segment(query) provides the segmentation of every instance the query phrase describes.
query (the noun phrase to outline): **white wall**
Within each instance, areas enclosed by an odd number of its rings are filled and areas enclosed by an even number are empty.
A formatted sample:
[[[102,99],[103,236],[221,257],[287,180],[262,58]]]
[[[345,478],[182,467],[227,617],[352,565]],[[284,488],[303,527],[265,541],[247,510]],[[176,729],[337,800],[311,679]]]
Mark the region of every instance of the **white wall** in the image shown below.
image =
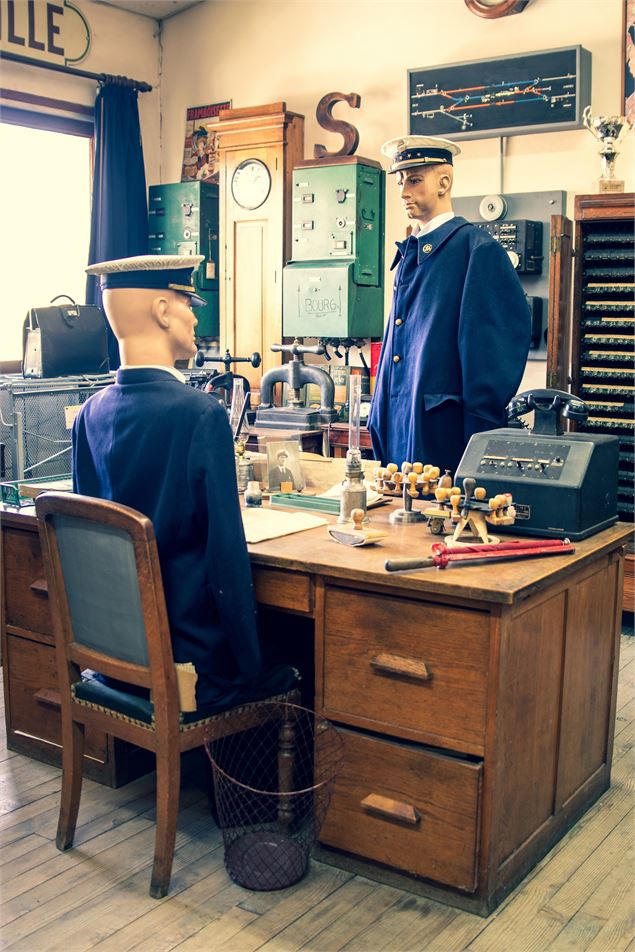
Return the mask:
[[[235,108],[285,99],[288,109],[305,115],[305,156],[310,159],[315,142],[338,149],[342,138],[323,131],[314,118],[318,100],[329,91],[359,92],[362,108],[353,111],[344,103],[337,106],[334,115],[350,120],[360,131],[359,155],[378,159],[381,142],[407,131],[406,69],[580,44],[592,53],[593,80],[592,105],[594,113],[621,113],[622,0],[533,0],[522,14],[491,21],[473,15],[461,0],[210,0],[164,22],[162,40],[162,182],[179,181],[186,106],[231,99]],[[594,192],[600,169],[596,140],[585,130],[509,137],[504,172],[504,191],[564,190],[570,193],[568,213],[573,214],[572,193]],[[456,164],[454,193],[458,196],[500,192],[499,138],[460,142],[463,152]],[[406,223],[392,178],[387,183],[386,247],[403,234]],[[625,141],[617,166],[628,190],[635,188],[634,135]],[[527,385],[544,385],[544,362],[530,364]]]
[[[139,109],[147,178],[149,182],[159,181],[161,167],[160,158],[159,28],[156,21],[88,0],[73,0],[74,5],[82,12],[89,24],[91,32],[91,45],[88,55],[76,67],[90,72],[123,75],[147,82],[154,87],[151,93],[139,93]],[[95,82],[49,70],[1,60],[0,65],[0,86],[7,89],[90,106],[94,104],[97,88]],[[28,108],[19,102],[6,103],[21,108]]]
[[[338,104],[334,115],[349,119],[360,131],[359,155],[378,158],[382,141],[407,131],[406,69],[580,44],[591,52],[593,61],[593,113],[621,113],[622,0],[533,0],[522,14],[490,21],[471,14],[462,0],[209,0],[165,21],[160,31],[156,21],[87,0],[74,0],[91,24],[92,49],[81,67],[96,72],[120,73],[152,83],[154,91],[138,96],[148,184],[180,180],[186,106],[231,99],[235,108],[285,100],[289,109],[305,115],[305,156],[310,159],[315,142],[338,149],[342,138],[325,132],[315,121],[315,106],[325,93],[336,90],[360,93],[362,101],[359,111]],[[559,189],[570,193],[568,213],[573,214],[573,193],[593,192],[600,168],[596,140],[585,130],[509,137],[503,190],[513,192]],[[454,193],[458,196],[500,191],[499,139],[462,141],[463,154],[456,164]],[[96,88],[88,81],[4,62],[0,64],[1,86],[91,105]],[[403,234],[406,222],[391,178],[387,188],[386,247]],[[617,167],[629,190],[635,189],[635,135],[625,140]],[[528,382],[534,386],[543,382],[544,365],[534,361]]]

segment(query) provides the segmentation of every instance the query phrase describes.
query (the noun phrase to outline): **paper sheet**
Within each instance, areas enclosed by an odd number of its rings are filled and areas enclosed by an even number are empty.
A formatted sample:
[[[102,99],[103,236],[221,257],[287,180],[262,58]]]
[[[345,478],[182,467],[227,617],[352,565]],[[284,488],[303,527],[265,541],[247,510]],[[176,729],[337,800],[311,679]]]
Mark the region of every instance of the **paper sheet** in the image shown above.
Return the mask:
[[[260,507],[242,509],[243,522],[247,543],[254,543],[295,533],[327,524],[328,520],[318,515],[302,512],[289,512]]]

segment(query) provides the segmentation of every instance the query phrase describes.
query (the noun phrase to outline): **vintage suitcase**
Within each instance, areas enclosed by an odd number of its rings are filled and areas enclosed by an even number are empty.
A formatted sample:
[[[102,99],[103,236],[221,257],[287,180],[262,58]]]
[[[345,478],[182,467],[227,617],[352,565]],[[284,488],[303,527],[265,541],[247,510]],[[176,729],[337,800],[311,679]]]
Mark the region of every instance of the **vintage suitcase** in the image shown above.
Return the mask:
[[[59,295],[51,301],[51,306],[32,308],[25,319],[23,333],[23,377],[55,377],[79,374],[103,374],[109,371],[106,320],[102,309],[93,305],[78,305],[66,295]],[[54,304],[61,298],[65,298],[71,303]]]

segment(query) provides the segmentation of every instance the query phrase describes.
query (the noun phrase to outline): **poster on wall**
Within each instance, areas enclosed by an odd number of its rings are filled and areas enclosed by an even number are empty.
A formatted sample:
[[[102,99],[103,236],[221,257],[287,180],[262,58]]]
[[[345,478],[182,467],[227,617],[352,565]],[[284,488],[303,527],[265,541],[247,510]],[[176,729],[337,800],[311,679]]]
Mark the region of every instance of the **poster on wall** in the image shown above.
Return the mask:
[[[591,102],[591,53],[579,46],[563,48],[413,70],[408,70],[409,120],[409,133],[464,139],[511,135],[582,128],[582,110]]]
[[[623,76],[623,84],[624,116],[635,126],[635,0],[625,0],[624,9],[624,54],[625,58]]]
[[[218,168],[216,148],[216,137],[208,132],[207,125],[217,120],[221,110],[231,108],[231,100],[207,105],[188,107],[186,117],[184,148],[181,178],[182,182],[197,180],[218,183]]]

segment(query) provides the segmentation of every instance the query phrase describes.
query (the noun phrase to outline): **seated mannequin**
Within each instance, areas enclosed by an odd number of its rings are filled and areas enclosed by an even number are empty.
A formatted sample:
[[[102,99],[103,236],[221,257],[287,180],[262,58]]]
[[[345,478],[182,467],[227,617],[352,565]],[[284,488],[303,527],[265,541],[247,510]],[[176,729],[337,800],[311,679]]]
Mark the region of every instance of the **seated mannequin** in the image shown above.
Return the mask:
[[[194,333],[197,322],[192,308],[202,303],[192,284],[192,272],[203,258],[197,256],[147,256],[91,265],[86,271],[101,276],[104,309],[119,344],[121,363],[114,384],[93,395],[84,405],[73,426],[73,480],[75,492],[115,501],[141,511],[152,520],[158,546],[175,662],[194,664],[197,673],[196,698],[199,710],[225,707],[290,689],[297,675],[288,665],[266,670],[262,660],[257,628],[256,606],[236,484],[234,448],[226,412],[217,400],[186,385],[186,378],[174,368],[177,360],[190,359],[196,352]]]

